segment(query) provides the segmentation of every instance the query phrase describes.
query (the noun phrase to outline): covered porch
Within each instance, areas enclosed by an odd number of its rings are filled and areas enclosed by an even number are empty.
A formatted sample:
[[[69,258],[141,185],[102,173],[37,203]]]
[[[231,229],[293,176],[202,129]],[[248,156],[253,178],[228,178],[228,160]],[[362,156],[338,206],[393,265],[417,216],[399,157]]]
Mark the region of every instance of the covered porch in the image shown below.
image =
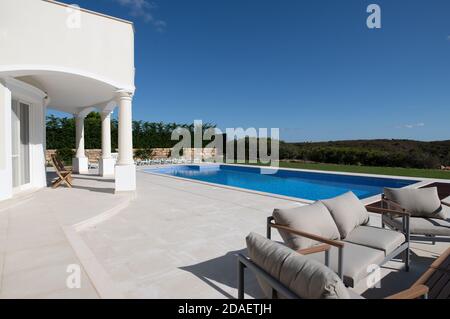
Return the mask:
[[[42,163],[42,158],[45,145],[45,122],[44,118],[47,111],[51,109],[73,114],[76,125],[76,154],[72,161],[73,172],[79,174],[90,174],[88,159],[85,152],[85,138],[84,122],[87,115],[94,111],[100,112],[102,121],[102,154],[99,164],[99,170],[96,175],[112,178],[115,182],[114,187],[115,192],[134,191],[136,187],[135,167],[133,157],[132,122],[132,91],[119,90],[114,86],[78,75],[57,72],[41,71],[9,72],[3,82],[3,89],[9,91],[11,97],[9,101],[12,121],[11,150],[13,158],[12,168],[13,180],[13,189],[15,196],[22,191],[37,188],[44,182],[37,180],[36,176],[42,176],[43,166],[32,165],[37,162]],[[119,149],[117,161],[111,155],[111,113],[118,107],[119,134],[118,139]],[[33,145],[41,145],[41,150],[33,151]],[[19,178],[27,175],[27,178]]]
[[[99,175],[114,178],[114,192],[136,191],[136,184],[132,145],[132,101],[135,90],[134,81],[134,28],[130,22],[54,1],[3,0],[1,4],[0,17],[0,26],[3,36],[0,46],[0,178],[3,182],[0,186],[0,201],[46,186],[45,165],[46,134],[45,119],[48,110],[52,109],[73,115],[76,122],[76,153],[73,163],[74,172],[88,175],[88,163],[84,148],[85,140],[84,119],[93,110],[102,114],[102,156]],[[111,112],[118,107],[119,134],[118,139],[119,155],[116,163],[111,156],[111,135],[110,128]]]

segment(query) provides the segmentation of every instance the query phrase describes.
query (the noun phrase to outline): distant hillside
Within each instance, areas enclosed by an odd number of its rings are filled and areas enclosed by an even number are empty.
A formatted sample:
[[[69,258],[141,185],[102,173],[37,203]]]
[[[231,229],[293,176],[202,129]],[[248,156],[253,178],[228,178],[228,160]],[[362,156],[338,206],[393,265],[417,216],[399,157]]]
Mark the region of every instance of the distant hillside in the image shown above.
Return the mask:
[[[281,143],[280,150],[280,158],[284,159],[309,161],[326,163],[359,165],[378,166],[404,167],[421,168],[439,168],[442,166],[450,166],[450,140],[442,141],[427,142],[408,140],[350,140],[346,141],[315,142],[297,143]]]

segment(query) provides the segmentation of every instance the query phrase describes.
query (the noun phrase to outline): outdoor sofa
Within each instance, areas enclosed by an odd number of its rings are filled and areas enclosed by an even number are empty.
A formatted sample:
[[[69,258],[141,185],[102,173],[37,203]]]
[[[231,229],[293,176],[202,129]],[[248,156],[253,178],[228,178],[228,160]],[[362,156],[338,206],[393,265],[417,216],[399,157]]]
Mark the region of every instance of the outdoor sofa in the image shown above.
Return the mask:
[[[252,233],[246,237],[248,257],[241,254],[238,255],[238,299],[244,299],[244,279],[245,269],[252,271],[256,276],[258,282],[266,298],[275,299],[363,299],[363,297],[347,288],[336,273],[321,263],[304,256],[284,245],[267,239],[260,235]],[[411,288],[389,297],[387,299],[408,299],[427,298],[428,288],[423,285],[416,285]]]
[[[410,214],[410,226],[411,240],[422,241],[443,242],[450,242],[450,201],[447,199],[440,201],[437,187],[428,187],[430,188],[411,189],[413,188],[397,189],[385,188],[382,198],[382,206],[392,210]],[[401,229],[401,218],[395,213],[391,214],[387,214],[383,216],[383,224],[392,229]]]
[[[393,213],[388,209],[365,207],[359,199],[351,191],[340,196],[326,200],[318,201],[310,205],[287,209],[275,209],[272,216],[267,219],[267,237],[271,239],[271,228],[277,229],[286,245],[299,253],[324,264],[334,270],[344,282],[346,286],[353,287],[361,280],[370,275],[377,267],[382,265],[403,253],[402,259],[405,264],[405,270],[409,271],[409,214],[404,212],[398,212],[402,217],[397,231],[368,225],[369,221],[368,209],[372,212],[380,214]]]

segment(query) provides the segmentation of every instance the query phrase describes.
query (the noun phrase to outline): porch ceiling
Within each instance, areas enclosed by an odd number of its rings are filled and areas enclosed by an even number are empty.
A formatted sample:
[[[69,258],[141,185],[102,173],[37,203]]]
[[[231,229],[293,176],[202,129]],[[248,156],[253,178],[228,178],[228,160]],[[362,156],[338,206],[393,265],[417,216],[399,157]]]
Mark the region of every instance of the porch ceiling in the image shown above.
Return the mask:
[[[34,74],[29,74],[16,76],[16,79],[20,80],[34,86],[47,93],[49,100],[48,108],[54,109],[69,113],[76,113],[82,108],[94,106],[98,106],[113,99],[117,88],[109,84],[95,79],[73,74],[57,72],[41,72]]]

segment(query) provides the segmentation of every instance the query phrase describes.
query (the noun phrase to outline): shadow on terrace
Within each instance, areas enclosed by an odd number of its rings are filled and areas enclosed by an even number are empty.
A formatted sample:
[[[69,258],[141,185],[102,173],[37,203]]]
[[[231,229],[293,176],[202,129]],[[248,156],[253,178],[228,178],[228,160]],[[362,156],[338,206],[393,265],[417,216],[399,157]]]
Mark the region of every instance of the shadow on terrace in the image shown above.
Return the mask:
[[[79,174],[72,174],[73,178],[73,188],[75,189],[86,190],[92,192],[105,193],[110,194],[114,194],[115,190],[114,179],[102,177],[97,175],[97,170],[90,170],[90,173],[81,175]],[[57,175],[53,168],[47,168],[47,184],[50,188],[52,183],[57,177]],[[59,187],[64,188],[68,188],[64,183]]]

